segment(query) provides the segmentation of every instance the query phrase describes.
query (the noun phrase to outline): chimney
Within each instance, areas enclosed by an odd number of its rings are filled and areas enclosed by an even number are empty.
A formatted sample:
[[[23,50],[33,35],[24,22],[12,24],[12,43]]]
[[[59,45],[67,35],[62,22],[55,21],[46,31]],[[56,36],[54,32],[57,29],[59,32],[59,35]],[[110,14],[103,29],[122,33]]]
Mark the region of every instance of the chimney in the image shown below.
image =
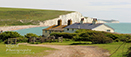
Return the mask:
[[[62,19],[58,20],[58,26],[62,25],[62,20],[60,20]]]
[[[93,18],[92,24],[94,24],[92,25],[96,24],[97,18]]]
[[[84,20],[84,18],[81,18],[80,24],[83,24]]]
[[[72,24],[72,20],[70,18],[68,21],[68,25],[67,23],[68,26]]]

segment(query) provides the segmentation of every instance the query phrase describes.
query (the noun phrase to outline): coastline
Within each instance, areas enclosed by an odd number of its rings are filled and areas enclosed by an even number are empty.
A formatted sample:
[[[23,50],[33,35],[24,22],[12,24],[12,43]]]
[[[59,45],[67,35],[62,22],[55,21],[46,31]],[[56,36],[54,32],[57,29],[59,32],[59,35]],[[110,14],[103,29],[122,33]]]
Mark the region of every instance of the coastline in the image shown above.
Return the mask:
[[[44,27],[48,25],[19,25],[17,26],[6,26],[0,27],[0,32],[1,30],[4,31],[12,31],[17,30],[30,28],[39,27]]]

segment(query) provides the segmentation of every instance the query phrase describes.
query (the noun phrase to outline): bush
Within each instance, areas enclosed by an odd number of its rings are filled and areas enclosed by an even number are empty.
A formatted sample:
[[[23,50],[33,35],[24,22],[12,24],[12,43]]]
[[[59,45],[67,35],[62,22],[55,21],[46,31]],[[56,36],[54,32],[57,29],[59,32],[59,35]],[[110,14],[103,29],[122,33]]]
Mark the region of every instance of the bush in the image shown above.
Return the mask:
[[[117,34],[109,33],[104,34],[108,37],[113,39],[114,40],[119,38],[119,35]]]
[[[64,33],[53,33],[49,34],[52,36],[55,35],[53,36],[59,37],[63,36],[63,38],[65,38],[72,39],[74,35],[75,36],[77,34],[73,33],[68,33],[62,32]]]
[[[73,40],[77,41],[81,41],[81,40],[78,34],[77,35],[73,37]]]
[[[27,33],[25,36],[26,38],[35,37],[40,37],[38,35],[31,33]]]
[[[131,47],[130,47],[127,52],[127,57],[131,57]]]
[[[91,42],[94,44],[99,44],[112,43],[113,41],[114,40],[103,35],[95,35],[91,36]]]
[[[4,33],[0,34],[0,39],[4,40],[3,41],[9,38],[23,37],[19,34],[19,33],[11,31],[5,31],[7,32],[2,32]]]
[[[0,40],[0,43],[4,41],[2,40]]]
[[[130,39],[125,42],[130,43],[131,43],[131,39]]]
[[[131,35],[127,34],[115,34],[107,32],[99,31],[95,31],[89,30],[81,29],[76,31],[77,34],[75,34],[79,36],[76,36],[80,38],[76,38],[74,35],[74,39],[76,40],[87,41],[91,41],[91,40],[94,35],[103,35],[105,37],[113,39],[115,41],[126,41],[127,39],[131,39]],[[129,40],[129,42],[130,42],[130,41]]]
[[[17,38],[17,42],[27,42],[28,40],[28,38]]]
[[[120,40],[119,39],[115,39],[115,42],[120,42]]]

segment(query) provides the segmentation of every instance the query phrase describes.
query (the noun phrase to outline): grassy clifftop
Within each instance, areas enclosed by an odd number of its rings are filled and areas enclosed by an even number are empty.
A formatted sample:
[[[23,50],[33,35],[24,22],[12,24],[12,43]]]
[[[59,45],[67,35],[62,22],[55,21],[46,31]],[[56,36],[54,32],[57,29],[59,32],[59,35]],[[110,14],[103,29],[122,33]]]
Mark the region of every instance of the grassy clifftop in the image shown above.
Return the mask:
[[[14,8],[0,8],[0,26],[4,26],[17,25],[27,25],[31,24],[31,25],[35,24],[33,25],[37,24],[41,21],[43,21],[55,18],[59,17],[59,15],[67,14],[73,12],[71,11],[66,11],[52,10],[47,10],[33,9],[28,9]]]

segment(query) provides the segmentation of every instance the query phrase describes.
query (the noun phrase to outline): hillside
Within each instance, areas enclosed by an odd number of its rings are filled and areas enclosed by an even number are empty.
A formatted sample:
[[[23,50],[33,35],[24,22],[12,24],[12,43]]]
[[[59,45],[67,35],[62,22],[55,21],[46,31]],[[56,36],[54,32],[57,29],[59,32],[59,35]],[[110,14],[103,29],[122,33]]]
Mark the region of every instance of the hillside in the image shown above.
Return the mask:
[[[39,22],[44,22],[46,20],[53,19],[59,17],[59,15],[62,15],[67,14],[72,12],[74,11],[66,11],[52,10],[45,10],[33,9],[29,9],[15,8],[0,8],[0,26],[5,26],[20,25],[34,25],[32,24],[36,25],[34,24],[39,24]]]

